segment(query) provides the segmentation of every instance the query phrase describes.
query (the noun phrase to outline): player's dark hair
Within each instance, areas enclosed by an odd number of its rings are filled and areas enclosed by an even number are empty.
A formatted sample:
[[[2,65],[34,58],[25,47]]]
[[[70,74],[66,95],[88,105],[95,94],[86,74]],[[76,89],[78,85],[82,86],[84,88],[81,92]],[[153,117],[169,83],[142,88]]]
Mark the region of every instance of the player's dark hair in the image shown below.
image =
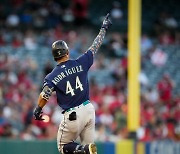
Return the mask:
[[[64,56],[63,57],[55,58],[54,59],[56,62],[62,59]]]
[[[61,57],[55,58],[54,56],[54,59],[56,62],[64,58],[68,53],[67,54]]]

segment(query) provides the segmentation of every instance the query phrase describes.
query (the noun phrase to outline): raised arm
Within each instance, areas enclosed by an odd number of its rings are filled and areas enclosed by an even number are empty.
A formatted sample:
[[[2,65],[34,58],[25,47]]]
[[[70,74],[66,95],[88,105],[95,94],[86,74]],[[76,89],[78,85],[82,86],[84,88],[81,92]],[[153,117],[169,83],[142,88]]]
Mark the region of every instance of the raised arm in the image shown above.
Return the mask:
[[[112,23],[109,18],[109,13],[108,13],[105,18],[103,22],[102,26],[99,33],[93,42],[94,43],[90,46],[89,50],[92,51],[93,55],[94,54],[97,52],[101,45],[104,39],[106,32],[110,26],[111,24],[112,26]]]

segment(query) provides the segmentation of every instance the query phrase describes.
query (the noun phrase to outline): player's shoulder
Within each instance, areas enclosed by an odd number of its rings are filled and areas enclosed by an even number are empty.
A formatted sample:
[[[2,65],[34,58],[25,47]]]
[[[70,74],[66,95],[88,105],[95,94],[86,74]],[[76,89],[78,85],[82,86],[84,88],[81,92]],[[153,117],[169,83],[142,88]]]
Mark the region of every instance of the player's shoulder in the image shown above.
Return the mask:
[[[84,59],[85,60],[90,57],[93,57],[93,52],[92,54],[91,50],[87,50],[87,51],[77,58],[76,61],[83,60]]]
[[[45,76],[45,80],[50,80],[52,78],[52,74],[50,73]]]
[[[52,80],[50,79],[52,79],[63,71],[64,69],[65,68],[72,65],[72,64],[74,60],[69,60],[67,61],[56,65],[52,71],[48,74],[47,74],[45,78],[48,79]]]
[[[56,66],[50,73],[45,76],[45,79],[50,80],[56,75],[56,68],[57,70]]]
[[[89,56],[93,56],[93,52],[89,49],[82,55]]]

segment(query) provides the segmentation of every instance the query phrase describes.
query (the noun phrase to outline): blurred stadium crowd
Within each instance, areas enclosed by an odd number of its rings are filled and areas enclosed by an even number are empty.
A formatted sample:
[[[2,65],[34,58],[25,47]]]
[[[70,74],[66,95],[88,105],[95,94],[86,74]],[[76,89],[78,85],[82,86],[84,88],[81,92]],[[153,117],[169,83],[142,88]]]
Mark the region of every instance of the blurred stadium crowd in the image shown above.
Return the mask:
[[[51,55],[51,45],[54,40],[61,39],[67,41],[70,48],[71,57],[76,58],[88,49],[97,33],[100,23],[96,24],[89,14],[93,7],[91,0],[74,0],[68,1],[49,0],[45,2],[32,0],[8,0],[0,2],[0,11],[0,137],[9,138],[18,138],[26,140],[41,139],[55,139],[59,123],[62,119],[61,110],[56,104],[55,94],[51,97],[49,102],[44,109],[44,114],[48,115],[47,122],[41,122],[33,120],[33,110],[36,104],[39,93],[41,89],[43,77],[51,71],[54,65]],[[139,78],[141,85],[141,126],[137,132],[138,139],[143,141],[162,140],[160,139],[180,140],[180,72],[179,68],[180,64],[180,17],[173,16],[173,13],[160,9],[158,16],[156,15],[152,18],[151,31],[147,30],[143,30],[141,41],[141,50],[142,70]],[[127,31],[122,32],[113,30],[108,33],[103,45],[97,55],[89,74],[90,82],[90,94],[91,100],[96,109],[96,141],[116,141],[120,139],[128,138],[127,119]],[[125,2],[120,3],[117,1],[112,2],[111,11],[112,19],[115,25],[121,29],[122,21],[127,26],[126,12],[128,8],[123,8]],[[146,0],[147,3],[143,4],[143,12],[149,3],[149,0]],[[105,14],[106,10],[100,12],[100,14]],[[103,16],[98,16],[99,22]],[[146,26],[144,19],[141,23]],[[171,1],[166,2],[171,4]]]

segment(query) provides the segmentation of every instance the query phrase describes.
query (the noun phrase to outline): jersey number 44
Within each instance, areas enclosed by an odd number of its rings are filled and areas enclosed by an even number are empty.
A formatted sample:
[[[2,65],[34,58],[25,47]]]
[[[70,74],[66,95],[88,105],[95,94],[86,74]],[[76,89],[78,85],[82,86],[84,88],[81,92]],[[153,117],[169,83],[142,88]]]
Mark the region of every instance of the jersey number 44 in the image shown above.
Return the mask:
[[[79,89],[81,90],[79,91],[83,91],[83,85],[82,85],[78,76],[76,76],[76,81],[75,88],[72,87],[70,81],[67,81],[66,86],[66,94],[69,94],[70,92],[71,96],[72,96],[76,95],[75,94],[74,90]]]

